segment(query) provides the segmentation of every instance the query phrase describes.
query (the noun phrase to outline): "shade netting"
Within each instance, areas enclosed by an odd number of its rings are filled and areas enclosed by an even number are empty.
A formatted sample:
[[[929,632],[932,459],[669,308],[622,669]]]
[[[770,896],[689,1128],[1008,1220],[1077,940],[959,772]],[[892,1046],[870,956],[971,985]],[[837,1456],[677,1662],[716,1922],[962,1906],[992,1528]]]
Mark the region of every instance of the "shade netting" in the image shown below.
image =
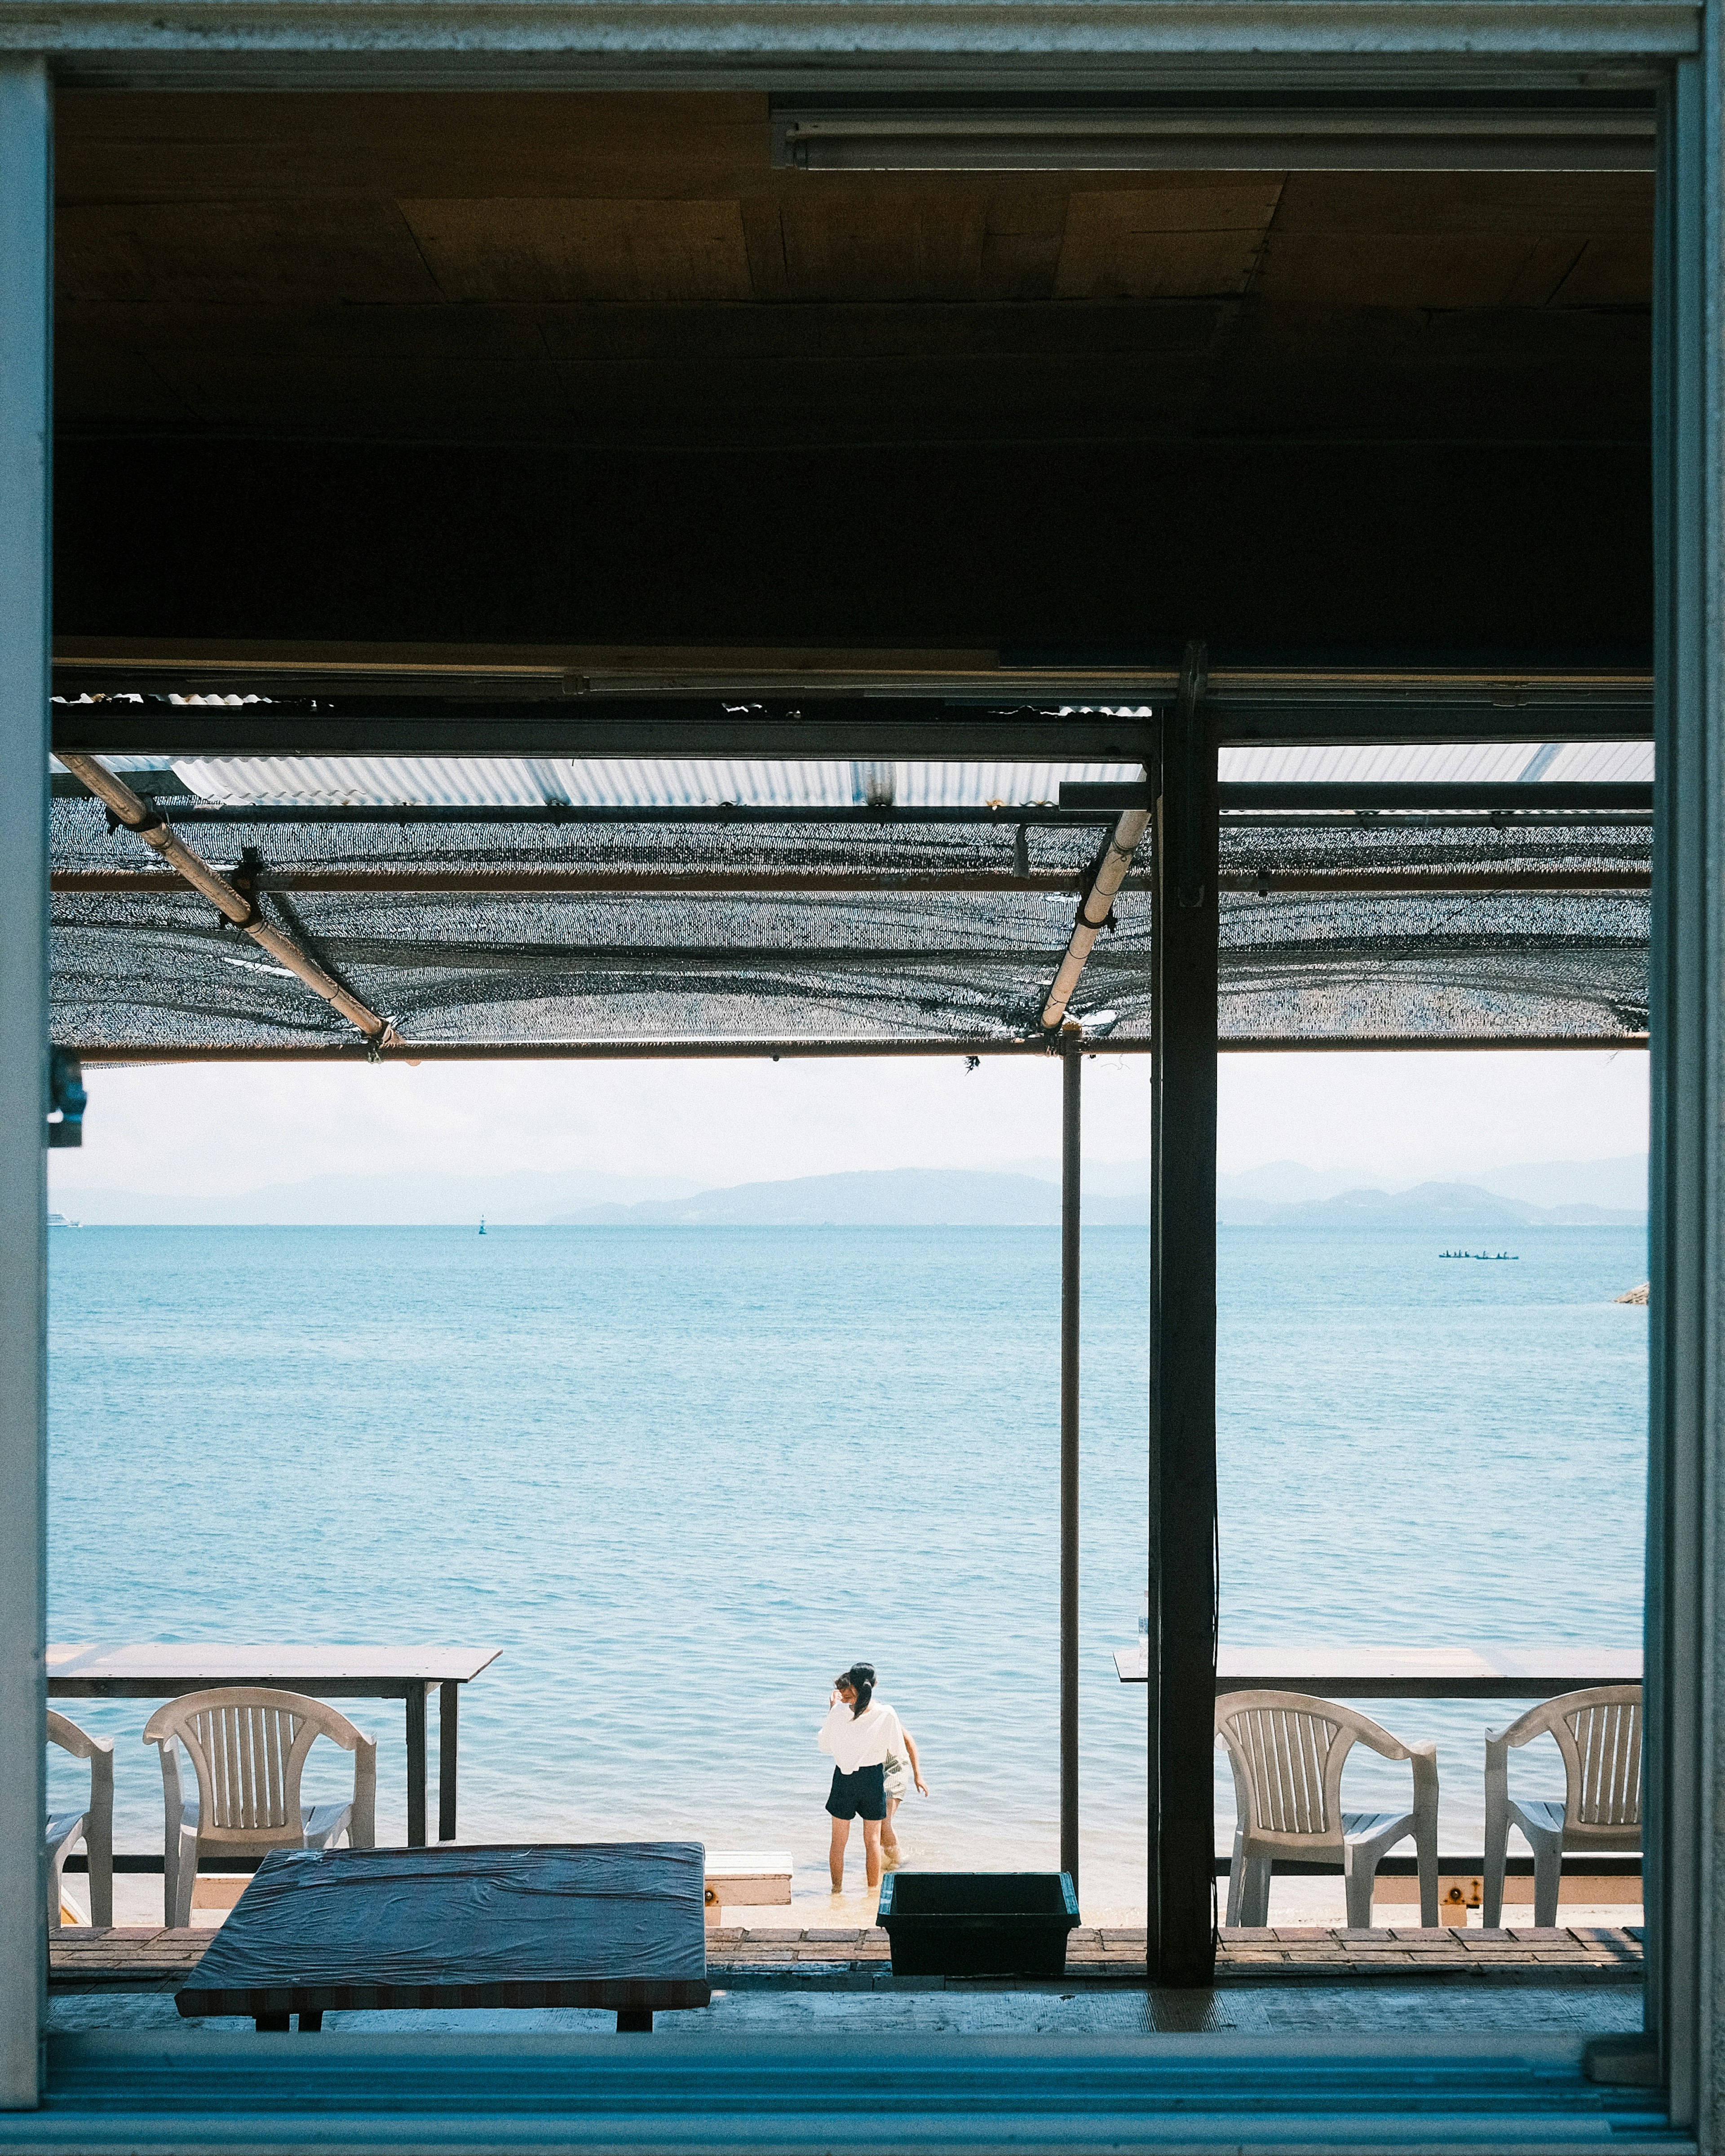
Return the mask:
[[[660,1042],[1006,1043],[1039,1036],[1042,1005],[1072,928],[1079,883],[1111,819],[1027,826],[978,811],[975,823],[723,823],[184,821],[181,835],[215,865],[256,875],[260,911],[409,1041],[449,1046]],[[1219,1009],[1224,1041],[1572,1039],[1578,1046],[1631,1038],[1646,1027],[1651,828],[1633,818],[1412,816],[1224,816],[1221,844]],[[56,891],[53,901],[54,1039],[73,1050],[223,1050],[353,1044],[353,1028],[187,890]],[[1074,1014],[1112,1014],[1111,1039],[1141,1045],[1150,1038],[1152,911],[1147,875],[1129,880],[1082,976]],[[275,879],[527,877],[545,874],[869,879],[873,888],[685,891],[275,888]],[[57,873],[160,872],[157,857],[90,800],[54,802],[53,864]],[[895,890],[894,877],[1005,878],[1042,886]]]

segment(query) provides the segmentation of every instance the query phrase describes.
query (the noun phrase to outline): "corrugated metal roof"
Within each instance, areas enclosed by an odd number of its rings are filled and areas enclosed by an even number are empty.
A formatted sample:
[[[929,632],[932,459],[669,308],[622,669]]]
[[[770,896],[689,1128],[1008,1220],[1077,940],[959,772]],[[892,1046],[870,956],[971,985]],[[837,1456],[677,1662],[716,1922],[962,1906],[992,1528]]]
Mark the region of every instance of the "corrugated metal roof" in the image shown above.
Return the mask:
[[[1221,751],[1219,776],[1228,783],[1347,782],[1510,783],[1519,781],[1651,781],[1655,753],[1651,742],[1544,743],[1532,741],[1516,744],[1440,743],[1399,746],[1227,748]]]
[[[1027,805],[1056,802],[1062,781],[1132,779],[1137,767],[1127,764],[894,763],[670,759],[278,757],[178,760],[172,767],[199,798],[228,805],[626,806],[850,806],[889,799],[906,806]],[[1219,775],[1230,782],[1444,781],[1627,781],[1651,779],[1655,756],[1651,742],[1552,743],[1224,748]],[[116,768],[166,768],[168,758],[113,757]]]
[[[1137,767],[1127,765],[895,764],[889,767],[834,761],[306,757],[181,760],[175,768],[201,798],[231,805],[492,805],[669,806],[726,803],[768,806],[851,806],[880,799],[880,784],[890,771],[893,799],[906,805],[979,805],[995,799],[1016,804],[1055,801],[1062,779],[1132,778]]]

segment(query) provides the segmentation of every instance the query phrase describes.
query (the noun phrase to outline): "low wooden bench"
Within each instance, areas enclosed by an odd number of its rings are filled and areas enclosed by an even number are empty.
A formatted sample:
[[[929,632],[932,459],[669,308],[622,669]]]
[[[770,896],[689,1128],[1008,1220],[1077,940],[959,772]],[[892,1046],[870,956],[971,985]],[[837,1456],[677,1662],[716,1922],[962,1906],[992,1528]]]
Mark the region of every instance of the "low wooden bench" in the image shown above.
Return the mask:
[[[706,2007],[712,1997],[706,1969],[701,1845],[690,1843],[637,1843],[272,1851],[175,1998],[182,2016],[249,2015],[259,2030],[285,2030],[296,2013],[302,2032],[320,2030],[326,2010],[557,2007],[614,2009],[619,2031],[651,2031],[654,2011]]]

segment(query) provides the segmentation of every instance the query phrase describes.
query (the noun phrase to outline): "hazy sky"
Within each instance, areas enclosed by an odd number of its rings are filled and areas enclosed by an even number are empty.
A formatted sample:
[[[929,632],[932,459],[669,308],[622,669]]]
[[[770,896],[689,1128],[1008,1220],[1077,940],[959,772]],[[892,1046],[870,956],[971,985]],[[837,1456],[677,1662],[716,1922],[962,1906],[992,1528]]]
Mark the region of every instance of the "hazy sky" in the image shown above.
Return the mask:
[[[469,1174],[535,1168],[685,1176],[714,1184],[859,1168],[909,1166],[997,1167],[1058,1156],[1059,1070],[1050,1060],[987,1060],[972,1074],[957,1060],[614,1063],[305,1066],[194,1065],[87,1072],[90,1100],[83,1149],[49,1154],[54,1188],[64,1198],[95,1187],[213,1196],[331,1172],[422,1169]],[[1602,1158],[1640,1151],[1646,1143],[1646,1054],[1622,1052],[1234,1055],[1221,1059],[1221,1167],[1231,1171],[1283,1158],[1409,1183],[1525,1161]],[[1147,1153],[1149,1059],[1100,1055],[1085,1064],[1085,1151],[1096,1160],[1125,1160]]]

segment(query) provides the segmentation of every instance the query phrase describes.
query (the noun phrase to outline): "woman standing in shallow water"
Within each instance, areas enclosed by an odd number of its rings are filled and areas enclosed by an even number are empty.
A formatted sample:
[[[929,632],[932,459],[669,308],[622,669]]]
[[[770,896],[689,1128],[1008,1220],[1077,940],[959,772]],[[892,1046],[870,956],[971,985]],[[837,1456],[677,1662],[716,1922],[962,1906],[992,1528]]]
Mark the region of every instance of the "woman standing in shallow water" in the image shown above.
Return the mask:
[[[906,1741],[897,1715],[890,1706],[873,1700],[877,1676],[872,1665],[858,1661],[836,1679],[829,1697],[828,1715],[819,1735],[819,1748],[834,1759],[834,1776],[825,1807],[832,1819],[829,1866],[833,1892],[843,1892],[845,1858],[852,1818],[862,1819],[867,1885],[875,1890],[880,1883],[882,1825],[888,1814],[884,1775],[888,1756],[906,1757]]]

